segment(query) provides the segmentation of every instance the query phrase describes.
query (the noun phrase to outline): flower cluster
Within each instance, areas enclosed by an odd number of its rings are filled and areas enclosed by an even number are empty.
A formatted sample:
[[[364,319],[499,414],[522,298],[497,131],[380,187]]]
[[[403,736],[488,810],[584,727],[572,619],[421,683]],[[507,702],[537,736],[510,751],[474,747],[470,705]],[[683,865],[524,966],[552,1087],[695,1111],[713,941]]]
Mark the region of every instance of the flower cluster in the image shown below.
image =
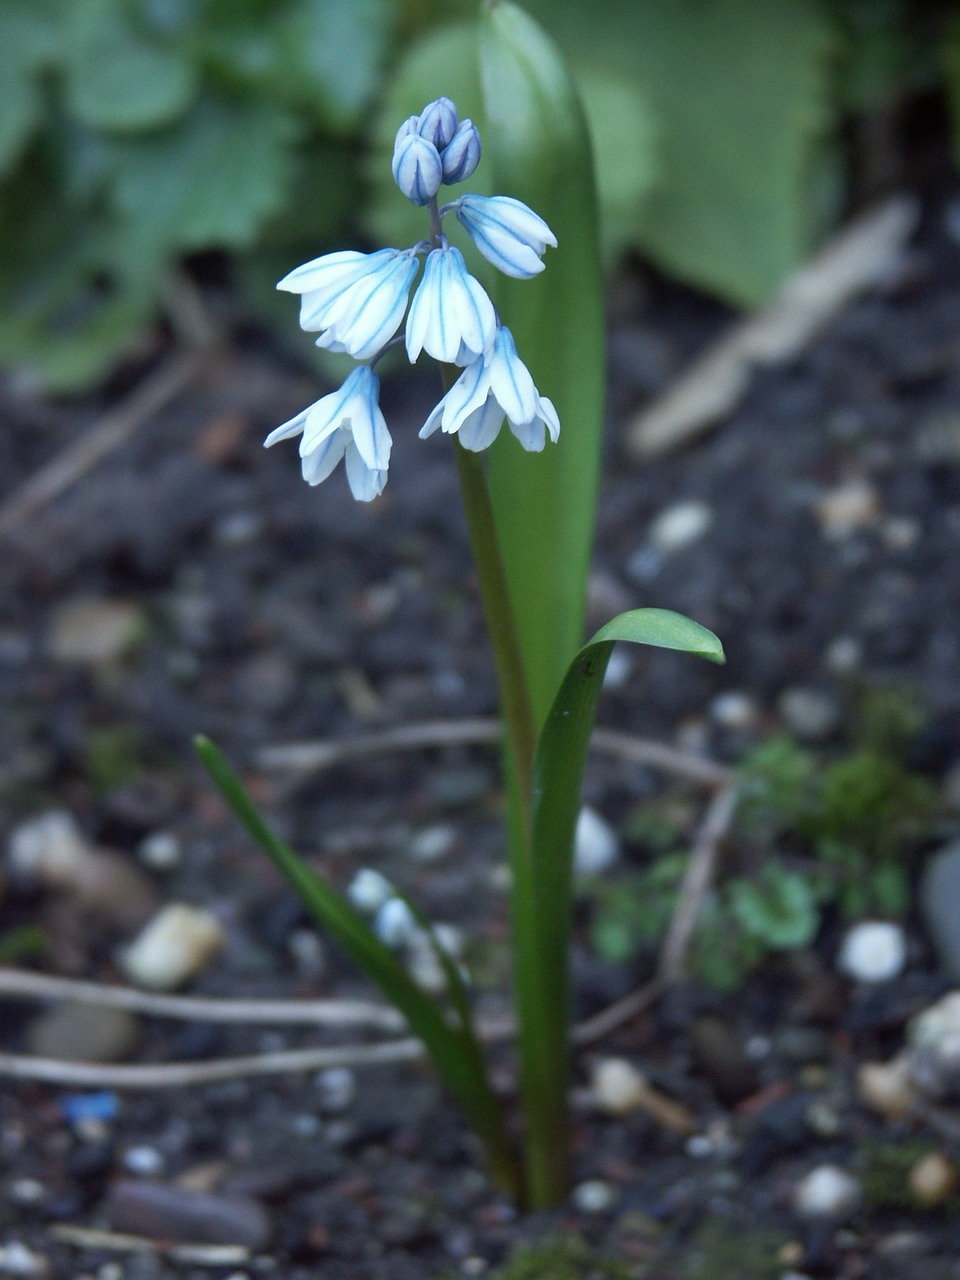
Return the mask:
[[[560,425],[552,401],[540,395],[485,289],[468,271],[463,256],[443,232],[443,217],[453,213],[481,254],[503,274],[526,280],[542,271],[545,248],[558,243],[547,224],[521,201],[503,196],[464,195],[440,207],[437,199],[441,186],[459,183],[473,174],[481,156],[481,138],[471,119],[460,120],[454,103],[441,97],[402,124],[396,135],[392,165],[395,182],[412,203],[430,209],[431,236],[410,248],[333,252],[295,268],[276,287],[300,295],[300,324],[304,330],[318,333],[317,345],[331,352],[343,352],[364,363],[349,375],[341,386],[269,434],[265,446],[299,435],[303,477],[311,486],[321,483],[343,457],[351,491],[356,499],[367,502],[381,493],[386,480],[392,441],[379,405],[379,380],[372,367],[386,350],[402,341],[412,364],[425,352],[436,360],[464,370],[420,429],[422,439],[441,428],[474,452],[490,446],[505,421],[526,450],[543,450],[547,434],[556,442]],[[426,257],[422,278],[410,301],[421,257]]]

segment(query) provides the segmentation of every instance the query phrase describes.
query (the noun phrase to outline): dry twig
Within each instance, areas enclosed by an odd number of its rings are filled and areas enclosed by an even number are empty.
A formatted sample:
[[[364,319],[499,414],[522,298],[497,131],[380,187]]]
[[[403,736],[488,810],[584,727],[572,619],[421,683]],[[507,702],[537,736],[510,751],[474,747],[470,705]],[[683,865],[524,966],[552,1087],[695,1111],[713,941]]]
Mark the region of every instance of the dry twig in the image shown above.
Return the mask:
[[[256,756],[257,767],[273,770],[289,770],[306,776],[354,759],[390,752],[422,750],[437,747],[499,742],[502,730],[499,720],[491,718],[472,718],[453,721],[428,721],[337,740],[316,740],[265,747]],[[592,749],[628,762],[657,769],[712,788],[728,785],[731,776],[729,770],[706,759],[654,742],[613,730],[597,729],[591,741]]]
[[[219,999],[206,997],[158,995],[130,988],[77,980],[0,967],[0,995],[18,999],[61,1000],[123,1009],[151,1016],[175,1019],[234,1023],[352,1026],[365,1026],[392,1031],[402,1031],[406,1024],[401,1015],[390,1007],[370,1002],[328,999],[322,1000]]]
[[[155,1254],[168,1260],[195,1266],[221,1267],[238,1265],[250,1259],[250,1250],[246,1246],[233,1244],[175,1243],[154,1240],[144,1237],[89,1228],[61,1222],[50,1227],[51,1237],[65,1244],[84,1249],[118,1253],[142,1253]]]
[[[737,324],[680,376],[677,382],[628,426],[627,447],[635,457],[653,457],[687,441],[734,410],[747,388],[754,365],[782,363],[797,356],[816,334],[848,301],[883,277],[902,250],[920,217],[916,199],[899,195],[869,211],[843,229],[813,260],[793,274],[771,306]]]
[[[94,426],[52,459],[0,504],[0,535],[8,533],[35,513],[38,509],[58,496],[79,478],[132,435],[142,423],[158,412],[188,385],[203,367],[205,355],[202,350],[172,356],[147,378],[123,401],[108,413]]]

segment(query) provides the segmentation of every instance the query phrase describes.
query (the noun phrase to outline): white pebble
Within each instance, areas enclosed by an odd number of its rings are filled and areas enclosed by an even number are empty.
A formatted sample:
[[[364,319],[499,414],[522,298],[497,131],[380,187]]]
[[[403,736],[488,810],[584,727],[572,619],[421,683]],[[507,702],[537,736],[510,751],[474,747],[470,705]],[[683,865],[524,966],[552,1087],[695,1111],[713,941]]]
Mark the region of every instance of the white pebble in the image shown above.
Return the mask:
[[[394,887],[380,872],[370,868],[361,868],[352,879],[346,891],[348,899],[357,910],[367,914],[374,914],[394,896]]]
[[[826,1218],[841,1222],[853,1214],[860,1203],[861,1189],[859,1182],[845,1170],[833,1165],[822,1165],[813,1170],[798,1183],[794,1193],[794,1209],[802,1217]]]
[[[880,921],[865,921],[854,926],[849,930],[842,942],[837,962],[839,970],[856,981],[871,983],[887,981],[897,976],[902,972],[906,962],[906,939],[903,929],[896,923]]]
[[[19,1241],[12,1241],[0,1246],[0,1274],[9,1276],[26,1277],[36,1277],[48,1274],[49,1266],[47,1258],[30,1250],[26,1245]]]
[[[314,979],[321,975],[326,965],[326,954],[323,942],[318,933],[308,927],[294,929],[287,940],[287,948],[302,976]]]
[[[51,888],[72,890],[83,877],[92,851],[73,816],[69,812],[56,810],[40,814],[23,822],[11,832],[8,842],[8,861],[11,872],[37,881]]]
[[[653,521],[648,532],[648,540],[654,547],[667,554],[678,551],[694,543],[706,533],[713,521],[713,511],[704,501],[688,500],[674,505],[661,512]]]
[[[828,540],[838,541],[848,537],[857,530],[873,525],[881,514],[881,504],[878,492],[869,482],[862,478],[854,478],[823,494],[815,506],[815,511],[820,523],[822,533]]]
[[[409,854],[416,862],[433,862],[448,854],[456,842],[456,830],[448,824],[436,824],[423,829],[410,839]]]
[[[607,870],[617,861],[620,851],[619,840],[613,828],[592,808],[584,805],[579,814],[575,835],[574,862],[574,873],[579,876],[597,875]]]
[[[756,724],[759,712],[756,702],[749,694],[739,691],[727,691],[716,696],[710,703],[709,712],[711,719],[717,724],[727,729],[736,730],[748,729]]]
[[[160,911],[145,927],[133,942],[118,957],[119,964],[129,978],[145,988],[163,991],[176,989],[197,975],[223,946],[225,939],[220,923],[210,912],[184,904],[171,904]]]
[[[594,1066],[590,1083],[594,1102],[599,1109],[609,1115],[625,1115],[637,1108],[648,1093],[648,1084],[643,1074],[626,1059],[616,1057],[599,1060]]]
[[[573,1190],[571,1199],[576,1208],[585,1213],[598,1214],[603,1213],[610,1209],[616,1200],[616,1192],[609,1184],[600,1180],[594,1179],[579,1184]]]
[[[373,924],[374,931],[383,943],[390,948],[398,948],[407,944],[418,929],[418,925],[408,905],[401,898],[391,897],[377,910]]]
[[[357,1092],[356,1078],[353,1072],[346,1068],[330,1068],[320,1072],[315,1078],[314,1083],[320,1093],[322,1107],[328,1112],[342,1112],[349,1108],[355,1099]]]
[[[603,688],[609,690],[616,690],[622,688],[628,683],[633,671],[633,664],[629,655],[623,647],[616,645],[610,655],[603,681]]]
[[[182,857],[182,848],[180,840],[174,833],[160,830],[150,833],[140,842],[137,852],[139,860],[152,870],[159,872],[169,872],[175,870],[180,864]]]
[[[143,1145],[132,1147],[127,1150],[124,1156],[124,1166],[129,1172],[139,1176],[149,1177],[160,1174],[164,1169],[165,1163],[162,1154],[153,1147]]]

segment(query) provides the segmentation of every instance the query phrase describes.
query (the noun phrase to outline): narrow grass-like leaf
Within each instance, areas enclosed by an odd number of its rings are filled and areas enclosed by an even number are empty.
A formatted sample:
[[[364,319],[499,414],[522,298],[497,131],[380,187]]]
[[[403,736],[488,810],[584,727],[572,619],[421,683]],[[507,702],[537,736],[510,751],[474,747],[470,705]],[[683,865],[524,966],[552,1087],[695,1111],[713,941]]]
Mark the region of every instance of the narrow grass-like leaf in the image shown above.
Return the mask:
[[[567,1117],[569,997],[568,952],[572,918],[572,859],[584,765],[604,674],[615,642],[624,641],[683,651],[722,663],[723,649],[713,633],[686,617],[663,609],[640,609],[619,615],[604,626],[575,656],[561,685],[539,737],[534,768],[532,831],[529,856],[519,869],[526,880],[517,893],[527,913],[525,936],[532,950],[518,956],[518,1000],[521,1004],[520,1023],[527,1043],[521,1045],[526,1096],[535,1100],[536,1111],[531,1120],[552,1135],[552,1150],[544,1151],[535,1169],[531,1152],[531,1177],[538,1177],[538,1197],[543,1203],[564,1194],[566,1173],[556,1153],[566,1151]]]
[[[306,907],[402,1013],[414,1033],[422,1040],[444,1080],[485,1143],[495,1180],[512,1194],[518,1194],[516,1168],[501,1109],[491,1090],[480,1048],[468,1028],[451,1025],[440,1005],[414,982],[406,970],[347,901],[325,882],[295,851],[272,832],[246,794],[240,780],[217,747],[206,737],[197,737],[196,748],[204,766],[236,817],[285,877]]]
[[[523,200],[548,222],[558,240],[558,250],[547,249],[545,270],[533,280],[496,279],[495,300],[542,395],[555,401],[561,424],[560,440],[540,454],[526,454],[506,430],[489,452],[491,494],[535,720],[541,725],[568,663],[582,641],[587,576],[592,547],[602,435],[604,372],[604,342],[600,261],[592,157],[587,127],[577,91],[554,44],[538,24],[513,3],[494,3],[487,6],[480,19],[480,68],[485,118],[484,145],[495,191]]]

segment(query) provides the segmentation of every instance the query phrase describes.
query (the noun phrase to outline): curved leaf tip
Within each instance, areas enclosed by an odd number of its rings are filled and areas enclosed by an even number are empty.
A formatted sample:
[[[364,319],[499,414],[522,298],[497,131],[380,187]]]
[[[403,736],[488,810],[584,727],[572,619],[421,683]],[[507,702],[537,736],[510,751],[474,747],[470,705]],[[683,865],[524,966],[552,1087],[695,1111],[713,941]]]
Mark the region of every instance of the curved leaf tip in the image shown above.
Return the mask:
[[[686,616],[670,610],[654,608],[641,608],[619,614],[607,623],[593,636],[586,649],[597,643],[622,641],[643,644],[690,653],[716,663],[725,663],[725,656],[721,642],[713,632]]]

